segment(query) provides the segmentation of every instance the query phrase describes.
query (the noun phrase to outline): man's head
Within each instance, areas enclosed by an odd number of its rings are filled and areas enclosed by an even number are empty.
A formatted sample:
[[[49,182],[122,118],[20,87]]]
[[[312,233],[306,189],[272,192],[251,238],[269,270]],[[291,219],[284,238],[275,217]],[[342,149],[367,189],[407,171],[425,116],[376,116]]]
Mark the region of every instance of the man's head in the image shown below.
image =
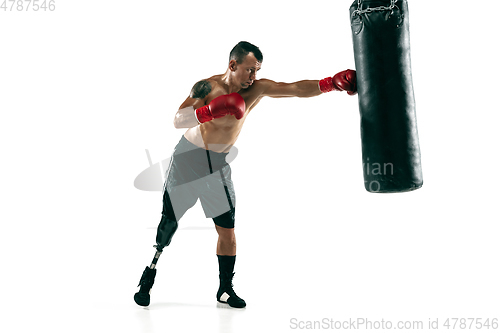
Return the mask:
[[[229,69],[236,83],[240,85],[244,89],[250,86],[256,78],[256,73],[261,67],[263,56],[258,47],[250,43],[242,41],[240,42],[231,50],[229,60]]]
[[[256,58],[258,62],[262,63],[263,57],[262,53],[258,47],[250,43],[244,41],[240,41],[231,51],[230,54],[229,61],[234,60],[239,64],[243,62],[245,57],[251,52],[252,53],[253,53]]]

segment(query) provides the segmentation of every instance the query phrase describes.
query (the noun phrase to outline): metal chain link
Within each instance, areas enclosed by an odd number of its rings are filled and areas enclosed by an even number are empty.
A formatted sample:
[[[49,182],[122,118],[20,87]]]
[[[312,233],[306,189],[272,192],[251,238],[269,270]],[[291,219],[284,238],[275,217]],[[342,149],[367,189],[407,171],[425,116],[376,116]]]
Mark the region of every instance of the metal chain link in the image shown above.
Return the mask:
[[[376,11],[392,10],[395,7],[398,0],[391,0],[391,3],[389,7],[385,6],[381,6],[372,8],[368,8],[363,10],[361,8],[361,4],[362,0],[358,0],[358,9],[353,12],[352,16],[359,15],[366,13],[370,13]]]

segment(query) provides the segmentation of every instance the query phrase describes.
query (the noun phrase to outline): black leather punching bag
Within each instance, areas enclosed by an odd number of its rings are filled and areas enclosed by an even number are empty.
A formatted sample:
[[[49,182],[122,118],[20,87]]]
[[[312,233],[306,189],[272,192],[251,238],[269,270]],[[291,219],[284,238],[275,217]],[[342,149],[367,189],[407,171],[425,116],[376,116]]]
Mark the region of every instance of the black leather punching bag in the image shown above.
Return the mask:
[[[388,193],[393,192],[404,192],[419,189],[423,185],[419,142],[417,128],[410,58],[410,49],[408,7],[407,0],[357,0],[350,6],[351,24],[357,80],[361,126],[363,170],[366,190],[370,192]]]

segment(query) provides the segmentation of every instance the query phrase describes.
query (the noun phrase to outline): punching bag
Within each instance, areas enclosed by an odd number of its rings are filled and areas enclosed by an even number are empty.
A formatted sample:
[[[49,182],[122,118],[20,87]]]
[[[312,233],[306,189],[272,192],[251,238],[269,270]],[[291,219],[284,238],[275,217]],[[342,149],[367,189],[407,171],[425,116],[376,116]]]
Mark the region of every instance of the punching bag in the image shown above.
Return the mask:
[[[350,13],[360,112],[363,170],[366,191],[383,193],[411,191],[420,188],[423,183],[420,156],[410,58],[410,49],[408,7],[407,0],[357,0],[350,6]]]

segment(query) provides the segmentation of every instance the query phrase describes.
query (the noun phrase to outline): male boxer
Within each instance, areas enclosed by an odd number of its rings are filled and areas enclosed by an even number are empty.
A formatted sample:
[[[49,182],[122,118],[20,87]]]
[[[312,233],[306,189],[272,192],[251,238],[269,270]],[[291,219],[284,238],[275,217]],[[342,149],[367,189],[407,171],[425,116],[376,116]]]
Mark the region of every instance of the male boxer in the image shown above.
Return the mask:
[[[149,305],[151,288],[156,274],[155,266],[164,247],[168,245],[177,228],[177,223],[184,214],[199,198],[206,216],[213,219],[218,236],[216,253],[218,257],[220,285],[216,296],[218,302],[227,303],[230,307],[242,308],[246,306],[245,301],[236,295],[232,287],[232,282],[236,253],[236,245],[234,229],[235,211],[235,195],[231,179],[231,169],[225,159],[231,147],[235,144],[246,118],[263,97],[312,97],[331,91],[346,91],[351,95],[357,94],[355,70],[347,70],[321,80],[304,80],[292,83],[280,83],[265,79],[256,80],[257,73],[261,68],[263,57],[259,48],[247,42],[239,42],[230,53],[229,64],[226,72],[197,82],[193,87],[189,96],[181,105],[173,120],[175,128],[188,128],[176,147],[169,166],[164,187],[162,218],[158,227],[156,239],[156,254],[150,267],[146,267],[140,280],[140,290],[134,296],[136,303],[143,306]]]

